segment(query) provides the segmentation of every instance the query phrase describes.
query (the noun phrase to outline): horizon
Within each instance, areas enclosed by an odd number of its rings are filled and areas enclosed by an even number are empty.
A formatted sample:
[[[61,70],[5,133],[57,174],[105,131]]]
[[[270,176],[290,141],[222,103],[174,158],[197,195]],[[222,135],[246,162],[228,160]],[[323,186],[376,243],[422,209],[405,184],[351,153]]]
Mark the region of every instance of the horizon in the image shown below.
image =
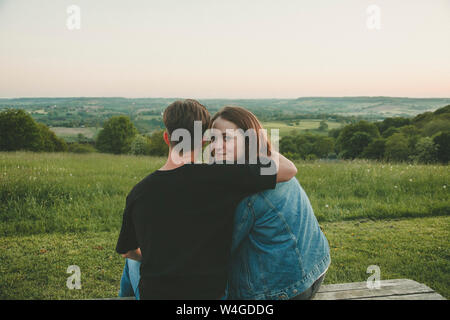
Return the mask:
[[[115,99],[113,98],[122,99],[184,99],[207,100],[293,100],[313,98],[379,98],[402,99],[450,99],[450,95],[449,97],[437,96],[439,97],[423,97],[401,96],[365,95],[359,95],[355,96],[301,96],[293,98],[282,98],[284,97],[277,98],[273,97],[261,98],[235,98],[213,97],[209,98],[195,97],[196,98],[188,97],[163,97],[157,96],[153,97],[149,96],[136,97],[124,96],[33,96],[25,97],[27,96],[13,97],[0,97],[0,100],[28,99],[67,99],[71,98],[78,99],[94,99],[98,98],[103,99]]]

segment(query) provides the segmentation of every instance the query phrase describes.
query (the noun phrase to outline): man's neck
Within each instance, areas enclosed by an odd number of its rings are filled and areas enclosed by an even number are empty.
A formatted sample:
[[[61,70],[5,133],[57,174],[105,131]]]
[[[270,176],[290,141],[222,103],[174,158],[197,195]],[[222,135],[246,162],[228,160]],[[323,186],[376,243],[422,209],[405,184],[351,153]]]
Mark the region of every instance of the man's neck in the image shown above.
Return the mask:
[[[178,156],[179,161],[175,162],[171,156],[171,150],[169,150],[169,154],[168,158],[166,162],[159,170],[163,171],[168,170],[172,170],[182,166],[186,164],[187,163],[193,163],[194,161],[194,152],[187,154],[180,159]]]

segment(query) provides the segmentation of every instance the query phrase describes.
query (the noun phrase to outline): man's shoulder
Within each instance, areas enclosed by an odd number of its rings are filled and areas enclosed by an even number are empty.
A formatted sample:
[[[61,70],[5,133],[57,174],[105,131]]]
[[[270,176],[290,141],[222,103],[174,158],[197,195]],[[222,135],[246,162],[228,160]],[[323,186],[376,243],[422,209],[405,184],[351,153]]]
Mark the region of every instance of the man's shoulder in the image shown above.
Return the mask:
[[[149,174],[136,184],[127,195],[127,203],[128,205],[135,201],[137,199],[146,191],[155,186],[156,178],[157,180],[155,172]]]

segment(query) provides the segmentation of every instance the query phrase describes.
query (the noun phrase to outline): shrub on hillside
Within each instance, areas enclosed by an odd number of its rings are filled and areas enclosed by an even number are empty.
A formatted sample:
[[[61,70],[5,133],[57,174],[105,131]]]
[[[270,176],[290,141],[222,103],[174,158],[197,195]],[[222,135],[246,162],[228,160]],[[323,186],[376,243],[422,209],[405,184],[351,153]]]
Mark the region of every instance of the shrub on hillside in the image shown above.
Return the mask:
[[[132,142],[131,143],[130,154],[137,155],[149,155],[150,153],[150,140],[148,137],[140,135],[136,135]]]
[[[74,153],[89,153],[96,152],[96,150],[93,146],[89,144],[73,143],[68,146],[68,151]]]

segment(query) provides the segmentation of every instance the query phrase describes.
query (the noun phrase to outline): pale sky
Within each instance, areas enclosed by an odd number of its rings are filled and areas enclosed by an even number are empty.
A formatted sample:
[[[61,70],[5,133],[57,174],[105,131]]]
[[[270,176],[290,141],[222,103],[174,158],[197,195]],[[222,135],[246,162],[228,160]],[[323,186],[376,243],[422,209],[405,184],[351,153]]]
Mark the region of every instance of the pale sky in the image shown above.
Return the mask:
[[[225,98],[295,98],[305,96],[382,96],[421,97],[450,97],[450,0],[338,0],[126,0],[0,0],[0,97],[40,97],[89,96]],[[81,30],[69,30],[66,23],[70,15],[66,10],[72,4],[80,7]],[[369,29],[367,25],[369,4],[380,8],[380,30]]]

